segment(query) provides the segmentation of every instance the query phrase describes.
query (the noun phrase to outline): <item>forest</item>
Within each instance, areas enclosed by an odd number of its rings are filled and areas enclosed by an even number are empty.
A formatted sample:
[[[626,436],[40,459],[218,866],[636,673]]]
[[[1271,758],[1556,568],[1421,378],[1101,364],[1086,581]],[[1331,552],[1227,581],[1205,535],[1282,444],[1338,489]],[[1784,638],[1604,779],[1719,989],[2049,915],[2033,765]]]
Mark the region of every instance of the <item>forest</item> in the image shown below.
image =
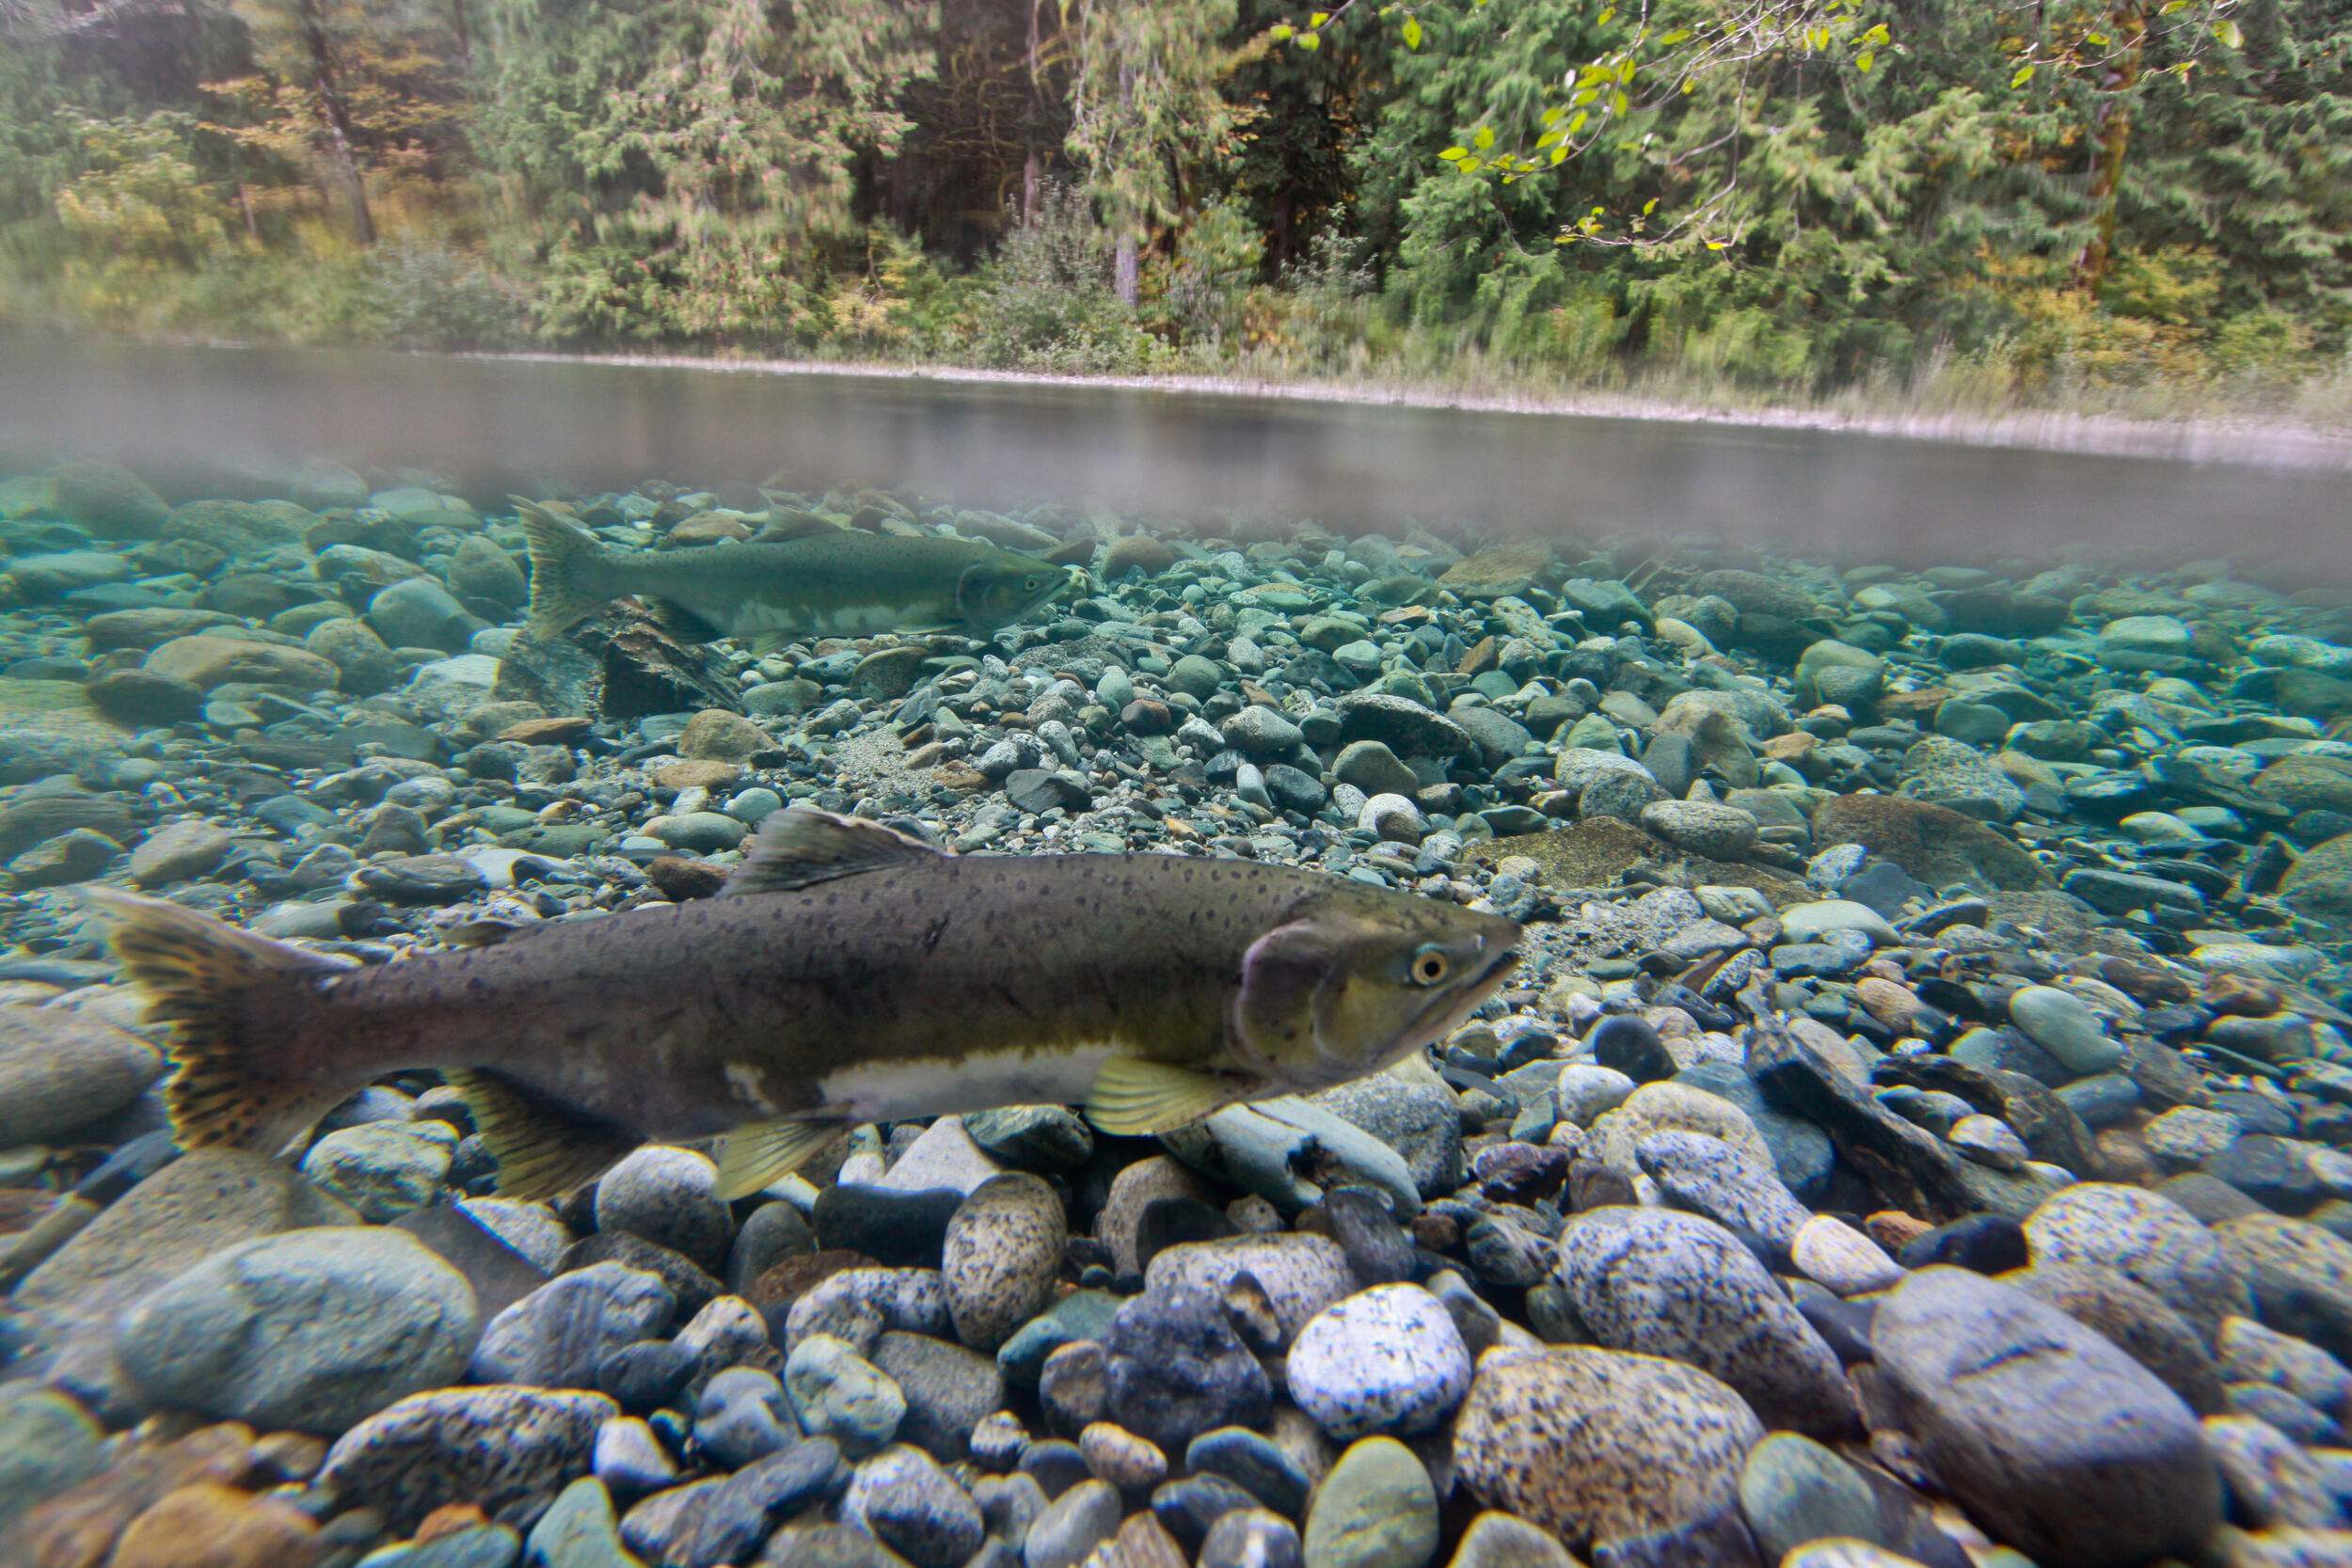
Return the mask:
[[[660,352],[1528,389],[1605,388],[1709,395],[2352,419],[2352,0],[1346,0],[1329,11],[1252,0],[0,0],[0,322],[258,341]]]

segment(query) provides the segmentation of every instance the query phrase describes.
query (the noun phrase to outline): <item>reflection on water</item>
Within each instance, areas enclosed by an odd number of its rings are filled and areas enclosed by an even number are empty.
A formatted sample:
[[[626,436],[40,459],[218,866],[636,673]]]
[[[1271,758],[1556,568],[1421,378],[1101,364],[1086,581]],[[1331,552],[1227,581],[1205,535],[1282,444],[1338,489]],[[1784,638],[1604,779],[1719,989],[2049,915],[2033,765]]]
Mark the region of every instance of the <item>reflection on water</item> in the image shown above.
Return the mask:
[[[1168,394],[1131,389],[278,351],[119,348],[33,339],[0,355],[0,451],[103,451],[156,472],[174,494],[265,493],[288,466],[317,457],[430,471],[481,502],[521,489],[625,486],[651,474],[706,485],[725,481],[901,487],[974,505],[1094,504],[1175,518],[1240,517],[1262,527],[1306,517],[1348,533],[1417,522],[1611,536],[1699,534],[1887,560],[1951,562],[2085,544],[2165,561],[2224,553],[2341,579],[2352,569],[2352,511],[2343,462],[2313,467],[2192,463],[1996,449],[1817,431]]]
[[[1402,1541],[1392,1561],[1527,1561],[1546,1536],[1585,1557],[1742,1563],[1861,1529],[1895,1562],[1959,1566],[1975,1533],[2052,1564],[2264,1557],[2339,1524],[2352,1329],[2352,642],[2339,477],[1760,431],[894,381],[52,345],[0,371],[0,1562],[359,1561],[576,1564],[1066,1561],[1116,1528],[1140,1561],[1290,1561],[1336,1537]]]

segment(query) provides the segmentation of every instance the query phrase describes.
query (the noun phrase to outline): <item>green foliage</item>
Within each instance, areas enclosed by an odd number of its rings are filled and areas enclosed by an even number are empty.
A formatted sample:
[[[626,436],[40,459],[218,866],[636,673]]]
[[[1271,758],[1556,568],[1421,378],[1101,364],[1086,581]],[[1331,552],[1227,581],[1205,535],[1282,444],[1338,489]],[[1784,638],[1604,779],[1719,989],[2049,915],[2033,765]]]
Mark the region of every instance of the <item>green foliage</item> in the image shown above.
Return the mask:
[[[1566,386],[1694,386],[1744,397],[1882,394],[2095,404],[2174,394],[2307,413],[2352,405],[2352,2],[2338,0],[1343,0],[1328,10],[1247,0],[224,0],[135,10],[139,27],[88,26],[82,0],[0,4],[0,313],[143,332],[226,333],[302,342],[653,344],[1072,372],[1200,371]]]
[[[976,347],[980,362],[998,368],[1057,372],[1133,372],[1151,369],[1162,352],[1114,291],[1115,243],[1094,220],[1085,194],[1057,184],[1043,192],[1037,214],[1009,234],[987,278]]]

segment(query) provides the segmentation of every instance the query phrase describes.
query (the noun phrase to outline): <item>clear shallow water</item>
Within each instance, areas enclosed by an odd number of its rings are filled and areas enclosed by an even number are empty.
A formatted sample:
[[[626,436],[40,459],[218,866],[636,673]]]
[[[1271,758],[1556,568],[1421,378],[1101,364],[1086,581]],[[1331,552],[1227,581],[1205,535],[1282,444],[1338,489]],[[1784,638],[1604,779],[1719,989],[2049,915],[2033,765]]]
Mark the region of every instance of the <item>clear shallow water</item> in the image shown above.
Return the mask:
[[[262,1539],[275,1560],[413,1565],[422,1534],[470,1531],[466,1560],[562,1564],[876,1561],[993,1564],[1124,1531],[1138,1560],[1228,1564],[1369,1531],[1412,1563],[1529,1562],[1544,1537],[1588,1559],[1747,1563],[1859,1529],[1896,1563],[1959,1564],[1971,1531],[2053,1565],[2165,1556],[2268,1562],[2302,1529],[2341,1541],[2352,1392],[2352,626],[2332,476],[1778,432],[877,380],[52,345],[0,371],[0,1562],[56,1560],[83,1531],[129,1565]],[[506,1199],[487,1112],[434,1070],[343,1071],[370,1021],[265,1062],[355,1092],[288,1149],[173,1151],[160,1045],[83,895],[127,887],[284,943],[427,977],[466,951],[566,942],[711,895],[787,802],[865,816],[965,855],[1173,854],[1290,866],[1524,924],[1518,966],[1476,1013],[1376,1077],[1122,1138],[1057,1105],[869,1124],[762,1193],[723,1202],[701,1149],[652,1145],[548,1202]],[[866,634],[743,645],[645,605],[535,633],[515,489],[550,499],[626,559],[711,560],[762,535],[961,541],[1082,576],[1027,614]],[[735,970],[788,963],[815,936],[711,956],[612,998],[602,1072],[656,1101],[659,1052]],[[1172,930],[1122,910],[1005,927],[1008,964],[1057,965],[1152,1009]],[[910,962],[893,989],[930,1001],[949,1077],[970,995]],[[455,988],[436,1016],[460,1050],[487,993]]]
[[[1305,518],[1346,533],[1423,524],[1615,538],[1700,535],[1861,561],[1947,564],[2082,546],[2154,565],[2217,556],[2310,583],[2352,580],[2352,476],[2344,466],[2179,461],[1998,448],[1810,430],[1168,394],[1132,388],[665,369],[358,353],[134,347],[32,338],[0,345],[0,452],[106,454],[135,463],[173,495],[269,493],[273,476],[312,458],[431,471],[481,503],[543,484],[595,490],[658,475],[702,485],[776,479],[798,487],[891,485],[977,506],[1087,505],[1185,520],[1231,517],[1260,531]]]

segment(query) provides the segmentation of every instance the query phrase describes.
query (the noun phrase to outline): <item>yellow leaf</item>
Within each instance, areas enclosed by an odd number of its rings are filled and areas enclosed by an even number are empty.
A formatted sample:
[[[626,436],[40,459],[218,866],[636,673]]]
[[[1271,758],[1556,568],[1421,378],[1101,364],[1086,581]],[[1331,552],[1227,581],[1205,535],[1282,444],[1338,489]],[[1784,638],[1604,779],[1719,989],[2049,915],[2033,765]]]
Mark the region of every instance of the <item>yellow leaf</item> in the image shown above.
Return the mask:
[[[1554,147],[1549,155],[1549,162],[1555,166],[1563,162],[1568,154],[1569,150],[1565,146]]]
[[[1484,161],[1474,158],[1470,158],[1458,163],[1455,166],[1462,172],[1466,174],[1475,173],[1486,166]]]
[[[1564,133],[1557,129],[1546,133],[1538,138],[1534,145],[1537,151],[1555,145],[1563,139]]]
[[[1418,50],[1422,40],[1422,27],[1416,18],[1408,16],[1402,25],[1401,32],[1404,40],[1408,50]]]
[[[1660,198],[1652,198],[1642,207],[1642,214],[1645,216],[1653,214]]]
[[[1288,24],[1274,24],[1269,30],[1269,38],[1276,42],[1289,41],[1295,35],[1295,29]]]
[[[1295,40],[1297,47],[1310,52],[1319,51],[1321,40],[1319,33],[1311,31],[1300,35]]]
[[[1463,160],[1470,156],[1469,149],[1458,145],[1453,145],[1443,150],[1438,155],[1441,159],[1452,162]]]
[[[1328,20],[1330,14],[1327,11],[1316,11],[1311,14],[1310,26],[1313,28],[1319,28]]]
[[[1483,150],[1492,147],[1496,139],[1495,134],[1491,127],[1482,126],[1473,134],[1472,144],[1476,149]]]
[[[1581,132],[1588,121],[1588,111],[1580,110],[1570,121],[1567,127],[1567,134],[1573,135]]]
[[[1507,186],[1516,182],[1517,176],[1512,174],[1505,174],[1500,182],[1502,184]]]
[[[2227,47],[2237,50],[2243,46],[2242,31],[2234,19],[2223,18],[2214,24],[2215,36]]]
[[[1686,78],[1681,82],[1680,90],[1683,95],[1689,95],[1695,90],[1695,81],[1690,78]]]
[[[1687,40],[1691,36],[1690,30],[1682,28],[1676,28],[1662,35],[1659,40],[1662,46],[1672,46]]]
[[[2010,85],[2012,88],[2022,87],[2031,80],[2035,73],[2037,68],[2030,63],[2020,68],[2012,77]]]
[[[1548,127],[1556,125],[1565,114],[1565,108],[1556,105],[1544,110],[1541,119],[1541,123]]]
[[[1607,24],[1613,17],[1615,13],[1614,5],[1604,7],[1598,14],[1597,24],[1602,25]]]
[[[1874,67],[1875,55],[1872,51],[1865,50],[1855,56],[1855,65],[1858,71],[1867,73]]]
[[[1726,242],[1715,240],[1708,240],[1705,245],[1710,251],[1719,251],[1724,248]]]
[[[1613,105],[1615,114],[1622,116],[1629,112],[1629,103],[1628,94],[1621,89],[1613,95]]]

